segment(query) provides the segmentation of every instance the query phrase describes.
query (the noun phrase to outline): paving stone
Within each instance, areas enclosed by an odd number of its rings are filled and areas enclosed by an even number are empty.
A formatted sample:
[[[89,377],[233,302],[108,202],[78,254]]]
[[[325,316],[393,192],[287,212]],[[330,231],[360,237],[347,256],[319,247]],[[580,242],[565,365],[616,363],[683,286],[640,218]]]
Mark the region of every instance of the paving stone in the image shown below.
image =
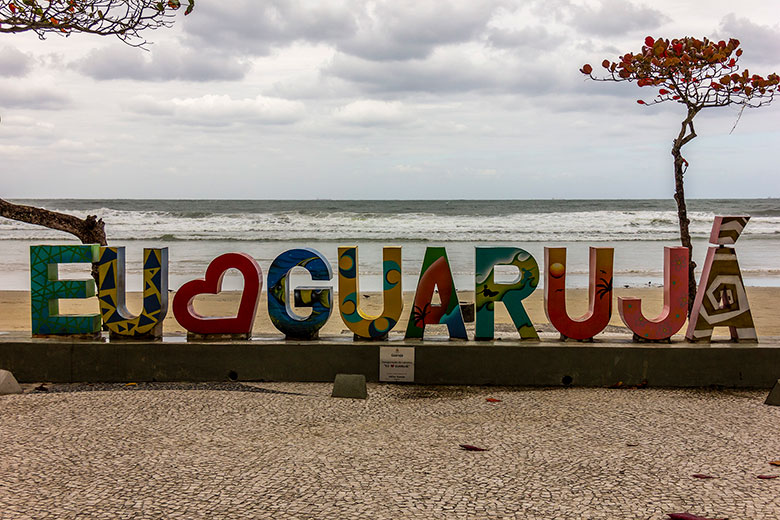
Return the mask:
[[[777,520],[780,503],[780,480],[758,480],[755,475],[779,473],[767,462],[780,459],[780,407],[764,406],[765,391],[664,389],[449,387],[368,384],[372,398],[359,405],[344,399],[331,399],[331,383],[147,384],[139,388],[119,385],[47,385],[48,391],[0,398],[0,518],[14,520],[29,518],[159,519],[262,518],[585,519],[666,519],[665,513],[685,511],[709,518]],[[459,443],[490,448],[484,452],[464,452]],[[716,479],[700,480],[690,475],[709,473]]]

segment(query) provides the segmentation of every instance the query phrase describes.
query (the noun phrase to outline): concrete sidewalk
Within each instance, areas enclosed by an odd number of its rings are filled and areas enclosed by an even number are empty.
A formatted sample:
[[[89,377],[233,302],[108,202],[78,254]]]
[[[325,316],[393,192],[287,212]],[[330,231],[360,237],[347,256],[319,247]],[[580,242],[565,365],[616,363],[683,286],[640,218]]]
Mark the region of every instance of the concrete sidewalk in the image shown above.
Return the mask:
[[[374,519],[433,518],[470,518],[660,520],[672,511],[733,520],[776,520],[780,515],[780,479],[761,480],[759,474],[780,474],[769,462],[780,459],[780,408],[762,405],[767,391],[732,390],[457,387],[370,384],[367,401],[330,398],[330,383],[186,384],[93,385],[47,385],[48,391],[0,397],[0,519],[127,519],[366,518]],[[469,444],[490,449],[483,452],[463,451],[458,445]],[[695,479],[694,474],[712,475],[713,479]]]

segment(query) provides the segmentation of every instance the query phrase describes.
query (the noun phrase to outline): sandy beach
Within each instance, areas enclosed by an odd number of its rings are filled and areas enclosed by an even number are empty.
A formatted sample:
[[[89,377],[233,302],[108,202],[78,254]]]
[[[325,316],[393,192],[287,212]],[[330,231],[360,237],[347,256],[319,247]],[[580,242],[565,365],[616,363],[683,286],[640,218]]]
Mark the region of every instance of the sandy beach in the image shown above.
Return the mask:
[[[747,287],[748,296],[759,338],[763,337],[780,336],[780,320],[776,309],[780,308],[780,288],[766,287]],[[0,331],[21,332],[30,330],[30,302],[29,291],[0,291]],[[615,297],[609,333],[629,332],[621,321],[617,307],[617,297],[641,297],[643,311],[648,318],[654,318],[659,314],[663,305],[663,290],[659,288],[620,288],[615,290]],[[195,301],[195,309],[203,315],[230,316],[236,314],[240,293],[227,291],[216,295],[198,296]],[[526,310],[538,329],[553,333],[544,311],[543,290],[538,290],[526,300]],[[279,334],[271,323],[267,313],[267,296],[264,290],[261,296],[252,334],[259,336]],[[61,300],[60,306],[61,312],[73,314],[99,312],[97,298],[80,300]],[[571,316],[575,317],[584,314],[587,308],[587,289],[567,289],[567,307]],[[503,305],[499,305],[496,314],[496,326],[497,336],[516,337],[509,317]],[[361,309],[368,314],[378,314],[382,308],[381,293],[366,293],[362,295]],[[321,336],[350,334],[338,315],[336,306],[334,313],[321,332]],[[164,334],[169,335],[183,335],[186,331],[175,321],[169,301],[169,311],[164,324]],[[406,291],[404,312],[401,321],[392,332],[400,335],[405,329],[414,293]],[[128,293],[128,309],[136,314],[141,308],[140,293]],[[473,292],[461,291],[459,295],[462,302],[474,302]],[[428,326],[433,334],[445,334],[447,329],[443,326]],[[726,328],[715,329],[715,336],[729,335]],[[467,324],[467,329],[473,330],[473,324]],[[307,310],[301,309],[299,313],[304,316]]]

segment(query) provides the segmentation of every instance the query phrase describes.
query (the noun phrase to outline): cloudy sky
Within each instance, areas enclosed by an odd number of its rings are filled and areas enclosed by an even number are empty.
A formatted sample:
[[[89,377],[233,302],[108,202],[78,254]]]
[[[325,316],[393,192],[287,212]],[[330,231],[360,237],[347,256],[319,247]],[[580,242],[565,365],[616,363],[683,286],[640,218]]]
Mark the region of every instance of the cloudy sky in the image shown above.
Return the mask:
[[[117,39],[83,35],[38,39],[34,34],[0,35],[0,191],[1,197],[171,198],[669,198],[673,191],[670,146],[683,116],[681,105],[641,106],[635,100],[651,94],[635,85],[588,82],[577,69],[640,48],[645,36],[739,38],[745,51],[740,64],[759,74],[780,71],[780,2],[763,0],[688,2],[676,0],[593,0],[318,0],[199,0],[193,15],[176,17],[175,27],[147,33],[148,52],[127,46]],[[746,111],[731,135],[739,110],[728,106],[697,116],[697,137],[683,152],[691,164],[686,183],[688,197],[780,197],[780,98],[772,107]]]

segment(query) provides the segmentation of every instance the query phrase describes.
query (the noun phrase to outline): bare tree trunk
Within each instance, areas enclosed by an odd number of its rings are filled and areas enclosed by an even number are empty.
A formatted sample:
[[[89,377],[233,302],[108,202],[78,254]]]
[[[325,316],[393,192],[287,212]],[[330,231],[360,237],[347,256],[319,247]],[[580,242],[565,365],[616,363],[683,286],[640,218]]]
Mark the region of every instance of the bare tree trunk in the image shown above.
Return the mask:
[[[92,244],[107,245],[104,221],[91,214],[83,219],[73,216],[36,207],[16,204],[0,199],[0,216],[14,220],[45,227],[69,233],[75,236],[84,244]],[[92,276],[98,284],[98,275],[97,264],[92,265]]]
[[[681,245],[689,249],[689,257],[688,310],[689,316],[695,299],[697,286],[694,272],[696,265],[693,261],[693,250],[689,228],[690,221],[687,216],[687,210],[684,192],[684,177],[688,164],[681,154],[681,148],[696,136],[693,124],[693,119],[700,109],[693,107],[689,107],[686,119],[682,122],[680,132],[673,142],[671,153],[674,159],[674,168],[675,190],[674,198],[677,204],[680,233]]]

